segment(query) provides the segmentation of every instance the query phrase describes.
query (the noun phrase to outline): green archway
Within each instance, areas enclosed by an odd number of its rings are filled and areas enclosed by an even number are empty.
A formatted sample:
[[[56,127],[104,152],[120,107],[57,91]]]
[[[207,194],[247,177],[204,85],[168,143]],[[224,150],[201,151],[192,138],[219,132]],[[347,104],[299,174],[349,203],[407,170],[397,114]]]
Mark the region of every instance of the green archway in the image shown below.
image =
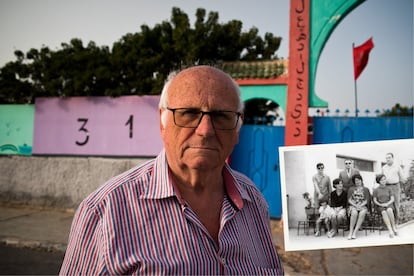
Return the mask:
[[[331,0],[327,1],[323,0],[324,1],[310,1],[310,48],[309,55],[310,53],[309,62],[309,107],[327,107],[328,103],[317,96],[315,90],[315,81],[317,69],[317,66],[319,59],[324,47],[330,36],[338,24],[353,10],[366,0]]]
[[[247,85],[245,86],[240,86],[241,92],[241,99],[245,102],[251,99],[260,98],[268,99],[278,104],[285,113],[286,107],[286,101],[287,85]]]

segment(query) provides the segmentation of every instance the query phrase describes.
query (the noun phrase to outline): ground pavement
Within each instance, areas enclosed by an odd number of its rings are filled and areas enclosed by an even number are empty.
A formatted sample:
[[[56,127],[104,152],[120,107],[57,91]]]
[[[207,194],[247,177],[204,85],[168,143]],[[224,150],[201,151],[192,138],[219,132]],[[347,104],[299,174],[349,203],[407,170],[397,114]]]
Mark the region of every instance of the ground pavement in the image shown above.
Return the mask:
[[[413,245],[400,245],[341,249],[294,251],[284,252],[283,235],[283,228],[279,220],[272,220],[271,224],[274,240],[284,264],[286,275],[379,275],[413,275]],[[62,210],[38,208],[27,206],[12,206],[2,204],[0,208],[0,242],[7,245],[21,247],[43,248],[52,251],[64,252],[67,242],[70,227],[74,212],[73,210]]]

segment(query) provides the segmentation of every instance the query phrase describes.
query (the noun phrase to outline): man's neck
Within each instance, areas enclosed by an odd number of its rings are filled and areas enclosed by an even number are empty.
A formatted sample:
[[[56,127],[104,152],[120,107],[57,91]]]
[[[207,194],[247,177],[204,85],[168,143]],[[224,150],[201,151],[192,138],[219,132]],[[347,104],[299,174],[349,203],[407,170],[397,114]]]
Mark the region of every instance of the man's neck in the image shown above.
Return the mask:
[[[178,190],[182,198],[188,202],[196,202],[203,199],[208,200],[216,200],[223,197],[225,189],[224,186],[224,182],[222,174],[222,168],[219,169],[205,170],[193,170],[189,169],[183,170],[179,170],[175,172],[171,171],[174,183],[174,185]]]
[[[179,191],[181,198],[185,201],[198,217],[200,221],[206,228],[217,245],[218,243],[218,234],[220,227],[220,219],[221,209],[225,194],[225,186],[222,174],[217,172],[213,173],[209,171],[205,171],[201,173],[192,171],[194,172],[189,173],[187,178],[178,177],[177,175],[173,176],[175,186]]]

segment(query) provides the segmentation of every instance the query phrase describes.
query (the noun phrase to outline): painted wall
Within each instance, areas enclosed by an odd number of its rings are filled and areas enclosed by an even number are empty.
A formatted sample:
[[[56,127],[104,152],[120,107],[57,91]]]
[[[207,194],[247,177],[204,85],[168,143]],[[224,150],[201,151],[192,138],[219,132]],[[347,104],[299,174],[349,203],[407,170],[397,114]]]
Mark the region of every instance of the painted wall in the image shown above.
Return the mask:
[[[240,87],[242,100],[245,102],[252,99],[262,98],[271,100],[279,105],[281,113],[284,119],[286,115],[285,113],[286,109],[287,93],[287,85],[241,85]]]
[[[30,155],[32,152],[33,130],[34,112],[34,105],[0,105],[0,154],[11,154]]]
[[[322,144],[347,142],[370,141],[380,140],[401,139],[411,138],[414,137],[413,122],[413,117],[405,117],[313,117],[313,144]]]
[[[77,155],[100,156],[156,156],[162,148],[162,142],[160,137],[158,108],[159,96],[124,96],[115,98],[107,97],[82,97],[60,98],[37,98],[35,104],[35,122],[33,148],[33,154],[48,155]]]

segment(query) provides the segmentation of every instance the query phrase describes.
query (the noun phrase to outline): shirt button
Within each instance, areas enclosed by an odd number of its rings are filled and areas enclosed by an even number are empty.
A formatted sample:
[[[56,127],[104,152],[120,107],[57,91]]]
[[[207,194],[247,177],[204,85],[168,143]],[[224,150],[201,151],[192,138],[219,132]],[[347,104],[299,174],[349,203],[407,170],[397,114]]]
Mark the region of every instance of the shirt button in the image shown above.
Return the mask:
[[[221,258],[221,263],[224,265],[226,265],[226,259],[225,258]]]

